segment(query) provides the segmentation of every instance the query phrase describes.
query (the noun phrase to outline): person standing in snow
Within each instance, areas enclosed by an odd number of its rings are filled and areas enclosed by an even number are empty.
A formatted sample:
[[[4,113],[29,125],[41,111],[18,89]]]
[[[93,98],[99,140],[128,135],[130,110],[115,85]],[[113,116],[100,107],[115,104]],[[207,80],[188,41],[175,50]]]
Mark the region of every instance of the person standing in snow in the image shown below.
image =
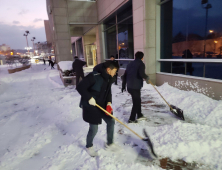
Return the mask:
[[[50,60],[48,60],[50,66],[51,64],[51,70],[53,68],[54,70],[54,62]]]
[[[145,65],[143,62],[144,53],[139,51],[135,54],[135,60],[129,63],[124,74],[121,78],[122,78],[122,92],[126,90],[126,83],[127,85],[127,90],[130,94],[132,96],[133,106],[131,112],[130,119],[129,117],[128,123],[136,123],[141,120],[146,120],[146,119],[141,112],[141,89],[143,86],[143,79],[148,83],[149,78],[148,75],[145,74]],[[136,121],[136,117],[137,115],[137,119]]]
[[[114,77],[119,67],[118,63],[112,61],[108,61],[98,65],[97,69],[101,72],[94,71],[88,74],[77,86],[77,90],[81,96],[80,106],[83,110],[83,120],[89,124],[89,130],[87,135],[86,144],[86,150],[89,155],[93,157],[97,156],[97,152],[93,149],[93,140],[98,130],[98,125],[102,123],[102,118],[106,122],[107,126],[107,143],[105,143],[105,148],[111,151],[115,151],[119,149],[117,145],[113,143],[114,128],[115,120],[97,107],[96,104],[100,105],[102,108],[106,108],[107,111],[112,114],[112,99],[111,86],[114,81],[113,77]]]
[[[84,77],[83,66],[86,65],[86,62],[78,59],[78,56],[75,56],[74,58],[75,60],[72,65],[73,71],[74,73],[75,71],[76,77],[76,88],[79,83],[80,76],[83,80]]]

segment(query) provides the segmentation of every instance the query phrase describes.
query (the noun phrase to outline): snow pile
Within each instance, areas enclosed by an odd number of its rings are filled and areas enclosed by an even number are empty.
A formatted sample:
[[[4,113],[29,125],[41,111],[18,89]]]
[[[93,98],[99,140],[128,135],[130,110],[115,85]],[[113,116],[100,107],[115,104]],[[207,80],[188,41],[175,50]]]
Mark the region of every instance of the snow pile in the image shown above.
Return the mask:
[[[191,120],[196,123],[201,124],[206,124],[211,126],[220,127],[222,126],[222,100],[218,101],[210,98],[202,94],[197,93],[192,91],[183,91],[168,85],[168,83],[166,83],[161,86],[157,88],[163,96],[169,103],[178,107],[181,108],[184,112],[185,119]]]
[[[221,157],[222,149],[222,140],[221,129],[195,124],[193,124],[178,122],[171,125],[166,125],[158,128],[154,133],[152,137],[153,142],[155,146],[157,154],[166,157],[170,157],[173,161],[181,157],[187,162],[198,162],[202,164],[211,165],[212,168],[222,169],[222,165],[219,163],[222,161],[217,158]]]
[[[58,64],[60,68],[63,72],[67,70],[72,70],[72,65],[73,61],[60,61]]]

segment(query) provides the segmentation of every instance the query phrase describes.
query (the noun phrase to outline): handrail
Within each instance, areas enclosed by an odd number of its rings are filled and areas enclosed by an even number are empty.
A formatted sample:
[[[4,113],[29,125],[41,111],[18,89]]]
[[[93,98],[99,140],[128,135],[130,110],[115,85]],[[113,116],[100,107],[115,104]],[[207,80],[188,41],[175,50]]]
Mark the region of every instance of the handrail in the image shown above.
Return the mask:
[[[122,61],[120,60],[125,61],[134,61],[136,59],[114,59],[118,61],[118,60]],[[107,60],[111,60],[109,59],[104,59]]]
[[[192,62],[203,63],[222,63],[222,59],[159,59],[156,61],[163,62],[186,62],[184,63],[188,62]]]

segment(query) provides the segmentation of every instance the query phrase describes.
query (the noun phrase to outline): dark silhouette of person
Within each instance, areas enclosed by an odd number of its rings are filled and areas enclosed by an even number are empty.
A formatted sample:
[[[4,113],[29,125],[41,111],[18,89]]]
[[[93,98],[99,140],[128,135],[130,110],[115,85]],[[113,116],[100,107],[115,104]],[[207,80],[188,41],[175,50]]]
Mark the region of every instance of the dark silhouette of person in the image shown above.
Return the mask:
[[[48,60],[50,66],[51,64],[51,70],[53,68],[54,70],[54,62],[50,60]]]
[[[75,60],[72,65],[73,71],[74,73],[75,71],[76,77],[76,88],[79,83],[80,76],[83,80],[84,77],[83,66],[86,65],[86,62],[79,59],[78,56],[75,56],[74,58]]]
[[[144,53],[140,51],[137,51],[135,55],[135,60],[130,62],[127,66],[127,67],[123,76],[121,76],[122,80],[122,92],[126,90],[126,84],[127,86],[127,90],[130,94],[132,98],[133,104],[130,117],[128,121],[128,123],[136,123],[141,120],[146,120],[141,111],[141,89],[143,86],[143,79],[146,80],[147,84],[149,83],[149,77],[145,72],[145,65],[143,62],[144,57]],[[136,119],[137,116],[137,121]]]
[[[43,58],[44,66],[45,64],[45,59]]]
[[[189,59],[193,58],[193,56],[190,50],[188,49],[184,50],[183,53],[182,58],[184,58],[187,59],[185,58]],[[193,70],[194,70],[192,66],[192,64],[193,63],[189,62],[185,65],[187,65],[187,72],[191,73],[189,74],[192,75],[193,74]]]

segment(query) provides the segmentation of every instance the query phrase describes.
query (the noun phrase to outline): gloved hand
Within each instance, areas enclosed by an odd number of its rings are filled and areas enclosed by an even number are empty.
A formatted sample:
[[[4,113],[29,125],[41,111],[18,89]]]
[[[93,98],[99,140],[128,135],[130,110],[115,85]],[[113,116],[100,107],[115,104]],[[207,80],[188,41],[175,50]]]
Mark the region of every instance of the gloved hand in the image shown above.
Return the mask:
[[[126,91],[126,88],[124,87],[123,86],[121,90],[123,94],[123,91]]]
[[[94,98],[92,96],[91,99],[88,101],[90,105],[95,106],[96,104],[96,102]]]
[[[110,113],[111,115],[113,110],[112,107],[112,106],[110,102],[109,101],[106,107],[106,111]],[[107,115],[108,115],[106,112],[104,113]]]
[[[149,83],[149,75],[145,80],[148,85]]]

